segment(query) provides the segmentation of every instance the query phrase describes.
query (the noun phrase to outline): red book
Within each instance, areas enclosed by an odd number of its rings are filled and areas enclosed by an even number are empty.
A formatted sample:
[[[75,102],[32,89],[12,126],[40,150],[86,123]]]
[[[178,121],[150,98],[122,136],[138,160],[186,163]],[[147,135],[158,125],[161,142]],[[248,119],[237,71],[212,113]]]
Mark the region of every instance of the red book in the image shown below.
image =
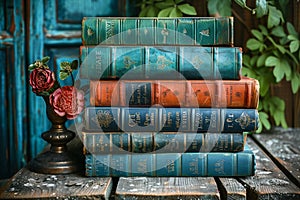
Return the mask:
[[[91,106],[151,106],[157,104],[166,107],[194,107],[243,108],[257,108],[259,99],[259,82],[253,78],[242,77],[241,80],[90,80],[90,100]]]

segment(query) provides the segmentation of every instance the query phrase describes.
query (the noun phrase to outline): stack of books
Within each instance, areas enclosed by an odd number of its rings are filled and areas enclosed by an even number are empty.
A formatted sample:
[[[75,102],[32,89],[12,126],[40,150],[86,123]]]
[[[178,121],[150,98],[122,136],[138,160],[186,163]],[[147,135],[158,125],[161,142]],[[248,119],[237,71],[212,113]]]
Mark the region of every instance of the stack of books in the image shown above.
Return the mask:
[[[257,80],[241,76],[242,60],[242,49],[233,46],[233,17],[160,18],[86,17],[82,20],[82,34],[83,44],[80,49],[81,61],[80,77],[89,80],[90,87],[89,102],[84,114],[84,128],[82,132],[87,176],[110,176],[114,177],[127,176],[249,176],[254,174],[255,168],[255,158],[253,153],[246,145],[246,132],[254,132],[258,127],[258,114],[257,110],[259,95],[259,86]]]

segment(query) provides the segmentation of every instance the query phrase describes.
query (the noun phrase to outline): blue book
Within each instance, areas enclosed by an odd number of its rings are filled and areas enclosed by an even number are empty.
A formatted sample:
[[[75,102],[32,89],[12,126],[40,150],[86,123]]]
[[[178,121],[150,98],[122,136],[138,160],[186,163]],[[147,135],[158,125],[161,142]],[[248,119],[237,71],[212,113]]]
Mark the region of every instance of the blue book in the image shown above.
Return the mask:
[[[176,79],[201,80],[241,80],[242,56],[242,50],[238,47],[204,47],[185,45],[175,45],[159,46],[151,45],[147,46],[129,45],[100,45],[96,46],[80,46],[80,61],[81,59],[80,78],[95,80],[104,79],[119,79],[121,78],[130,80],[135,79],[168,79],[172,80]]]
[[[203,177],[207,176],[224,177],[235,177],[237,176],[242,177],[255,175],[255,157],[253,151],[249,149],[246,144],[244,151],[235,153],[223,152],[211,152],[207,153],[199,152],[173,153],[135,153],[113,154],[87,154],[85,162],[86,168],[85,176],[92,176],[105,177],[110,176],[115,177],[126,176],[124,177],[137,176],[151,176],[155,177],[178,176],[182,176]]]
[[[212,108],[170,108],[152,107],[148,108],[140,107],[88,107],[85,109],[84,120],[85,129],[89,131],[108,132],[121,132],[119,131],[128,132],[189,132],[193,133],[200,132],[221,133],[219,132],[230,133],[235,133],[256,131],[259,125],[258,109]]]
[[[94,154],[123,153],[133,152],[136,153],[148,153],[152,152],[161,153],[168,153],[199,152],[238,152],[244,150],[244,145],[247,135],[238,133],[187,133],[165,132],[128,132],[130,133],[118,132],[104,133],[99,132],[81,131],[81,137],[84,147],[84,155],[89,153]]]

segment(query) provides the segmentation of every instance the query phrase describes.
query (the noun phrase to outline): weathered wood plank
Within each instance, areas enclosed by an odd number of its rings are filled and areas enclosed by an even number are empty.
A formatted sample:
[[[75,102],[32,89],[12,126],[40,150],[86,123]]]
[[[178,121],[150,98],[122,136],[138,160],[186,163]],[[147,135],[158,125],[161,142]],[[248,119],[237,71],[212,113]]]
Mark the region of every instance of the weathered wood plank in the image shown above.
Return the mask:
[[[247,140],[250,147],[254,152],[256,157],[256,172],[254,176],[250,177],[243,178],[239,178],[239,180],[242,184],[246,186],[247,190],[247,199],[255,200],[256,199],[283,199],[287,200],[292,199],[290,200],[300,199],[300,192],[299,188],[288,179],[285,175],[271,160],[254,142],[250,137]]]
[[[257,134],[253,135],[256,142],[261,144],[264,150],[268,152],[270,157],[275,160],[275,163],[279,165],[284,172],[289,172],[285,174],[300,188],[300,139],[299,135],[300,133],[300,129],[286,129],[288,130],[280,129],[276,129],[273,133],[267,134]]]
[[[246,200],[246,188],[234,178],[215,178],[217,183],[218,184],[221,196],[223,199],[232,200]]]
[[[78,174],[58,175],[53,175],[39,174],[32,172],[25,168],[24,168],[16,174],[6,186],[4,192],[0,194],[0,199],[39,199],[43,198],[48,199],[109,199],[112,186],[112,178],[101,178],[97,177],[91,178],[92,177],[87,178],[82,175]]]
[[[149,177],[121,177],[119,180],[116,192],[116,198],[119,199],[198,199],[215,200],[220,199],[220,195],[218,191],[217,185],[212,177]]]

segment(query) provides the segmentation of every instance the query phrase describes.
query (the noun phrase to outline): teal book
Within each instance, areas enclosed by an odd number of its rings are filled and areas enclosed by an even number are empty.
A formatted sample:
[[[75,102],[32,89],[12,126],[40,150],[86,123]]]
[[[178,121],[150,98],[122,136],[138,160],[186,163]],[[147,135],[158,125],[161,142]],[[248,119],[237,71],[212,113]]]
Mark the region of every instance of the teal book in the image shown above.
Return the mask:
[[[202,79],[207,80],[241,80],[242,56],[242,49],[237,47],[202,47],[182,45],[154,46],[104,45],[98,46],[80,46],[80,59],[81,63],[80,74],[81,78],[93,80],[106,79],[156,79],[181,79],[198,80]]]
[[[180,177],[205,177],[209,176],[218,177],[242,177],[254,175],[256,166],[255,157],[254,153],[246,145],[244,151],[235,153],[227,152],[207,152],[209,153],[199,152],[171,153],[134,153],[112,154],[89,154],[85,155],[86,176],[108,177],[106,176],[116,177],[125,176],[123,177],[138,176],[163,177],[173,176]]]
[[[185,133],[167,132],[128,132],[116,132],[106,133],[100,132],[82,131],[81,136],[84,147],[84,154],[90,153],[93,154],[122,153],[130,152],[139,153],[147,153],[152,152],[167,153],[174,152],[178,153],[189,152],[238,152],[243,150],[246,138],[246,134],[244,135],[240,133]]]
[[[139,44],[143,45],[147,44],[160,45],[172,45],[176,44],[181,45],[202,45],[207,46],[222,45],[233,46],[233,17],[192,17],[170,18],[172,17],[165,18],[149,17],[145,18],[139,17],[84,17],[82,20],[82,43],[86,45],[113,44],[130,44],[134,45]]]
[[[259,124],[258,109],[212,108],[173,108],[152,107],[148,108],[142,107],[87,107],[83,117],[85,129],[90,131],[107,132],[175,132],[201,132],[218,133],[222,132],[227,133],[234,133],[251,132],[257,130]]]

